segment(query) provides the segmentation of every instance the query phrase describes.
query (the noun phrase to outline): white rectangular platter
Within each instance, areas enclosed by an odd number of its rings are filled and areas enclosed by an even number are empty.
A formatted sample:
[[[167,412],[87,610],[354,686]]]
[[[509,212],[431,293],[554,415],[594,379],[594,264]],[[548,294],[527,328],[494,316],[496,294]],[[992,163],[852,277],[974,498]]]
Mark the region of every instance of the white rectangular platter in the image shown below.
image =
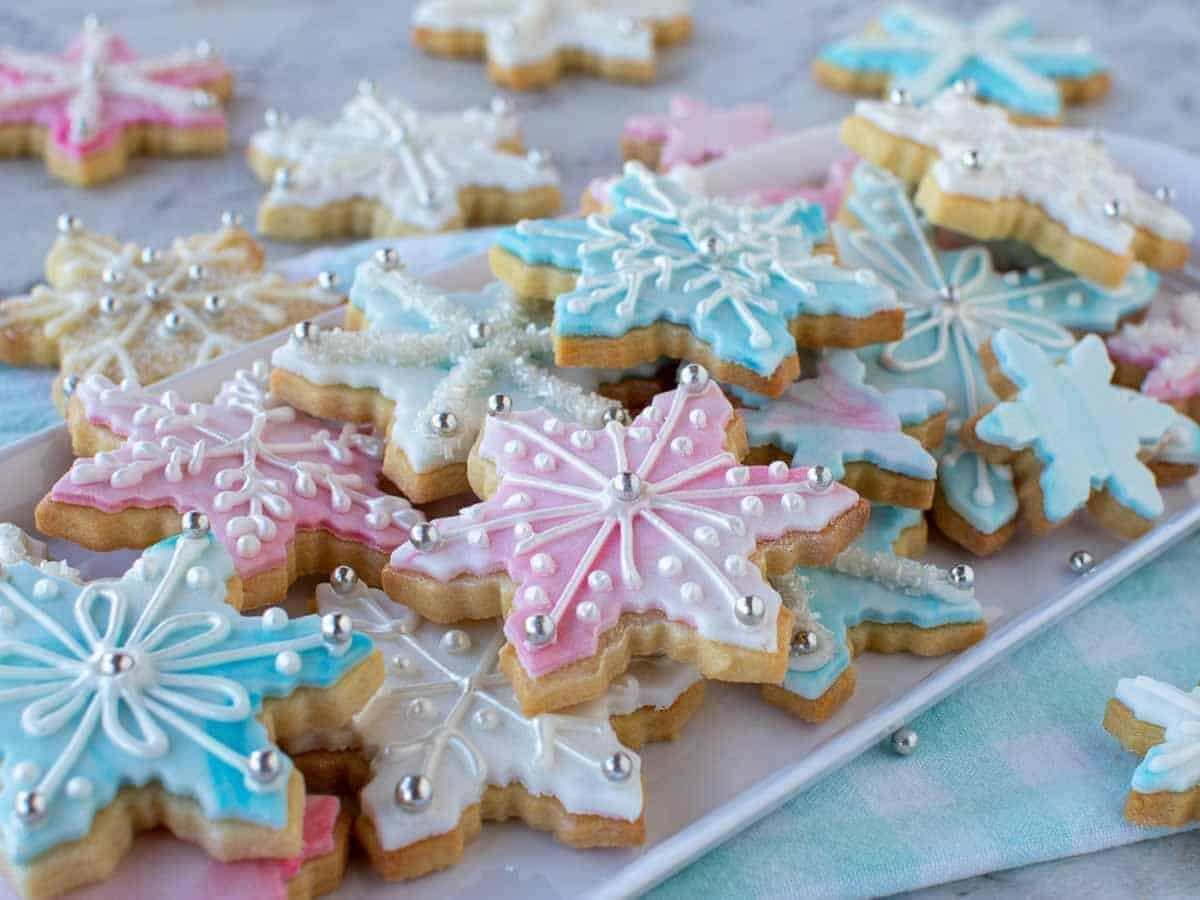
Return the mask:
[[[823,726],[808,726],[759,701],[756,688],[709,683],[705,705],[678,742],[644,749],[647,796],[647,844],[633,851],[574,851],[518,824],[488,825],[456,868],[400,886],[380,882],[361,861],[356,862],[336,897],[456,898],[486,895],[491,898],[622,897],[644,891],[882,739],[1042,629],[1076,609],[1200,525],[1200,486],[1195,482],[1166,491],[1169,514],[1150,534],[1133,544],[1123,544],[1083,519],[1039,541],[1023,535],[996,558],[975,561],[977,592],[990,621],[989,638],[961,655],[938,659],[867,654],[858,661],[858,688],[851,701]],[[752,189],[778,183],[783,175],[797,181],[818,179],[839,149],[833,127],[796,134],[739,157],[707,167],[700,174],[711,192]],[[48,429],[0,451],[0,518],[31,529],[34,504],[71,463],[69,437],[62,426]],[[1109,145],[1127,165],[1160,181],[1166,173],[1193,206],[1183,211],[1200,222],[1200,161],[1159,145],[1112,136]],[[224,377],[269,353],[284,337],[276,335],[231,356],[172,379],[171,386],[187,398],[209,398]],[[79,566],[88,578],[120,572],[134,556],[130,553],[95,554],[61,542],[51,542],[52,551]],[[476,256],[429,279],[447,289],[474,289],[489,280],[486,260]],[[1077,547],[1089,549],[1100,563],[1089,575],[1072,575],[1066,559]],[[963,555],[935,541],[929,558],[945,565],[961,560]],[[295,586],[288,603],[302,610],[312,588],[312,581]],[[329,325],[337,321],[337,312],[325,316]]]

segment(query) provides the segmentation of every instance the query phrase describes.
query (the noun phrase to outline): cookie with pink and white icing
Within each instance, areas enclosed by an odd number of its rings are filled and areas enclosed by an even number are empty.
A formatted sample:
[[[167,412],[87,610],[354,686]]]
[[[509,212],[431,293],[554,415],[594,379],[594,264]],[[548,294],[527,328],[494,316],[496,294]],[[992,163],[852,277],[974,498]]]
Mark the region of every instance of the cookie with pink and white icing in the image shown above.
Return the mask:
[[[144,153],[168,155],[222,152],[228,143],[227,120],[221,105],[232,95],[232,75],[205,40],[198,41],[193,48],[146,58],[137,57],[127,43],[90,15],[79,34],[60,56],[0,46],[0,156],[43,155],[50,174],[79,186],[89,186],[120,176],[130,155]]]
[[[741,104],[726,108],[715,107],[701,99],[685,95],[675,95],[670,99],[667,113],[634,115],[626,119],[620,138],[620,147],[623,160],[638,159],[650,168],[666,173],[679,164],[697,165],[762,142],[775,135],[772,107],[764,103]]]
[[[1139,388],[1145,393],[1186,412],[1194,418],[1200,419],[1200,293],[1172,293],[1159,296],[1151,306],[1148,314],[1142,323],[1124,325],[1117,333],[1108,338],[1108,348],[1116,368],[1116,382],[1130,387]]]
[[[413,529],[410,541],[397,548],[384,575],[385,590],[431,617],[446,621],[507,613],[502,664],[529,715],[562,707],[600,695],[632,658],[660,652],[697,666],[706,677],[732,681],[779,682],[786,668],[791,618],[766,576],[798,564],[827,565],[864,527],[869,507],[853,491],[835,482],[826,467],[743,466],[746,448],[743,424],[724,395],[700,366],[683,366],[678,389],[658,395],[629,427],[616,420],[597,431],[559,420],[542,409],[514,412],[506,398],[497,398],[470,463],[472,487],[485,502]]]
[[[158,392],[128,384],[118,386],[99,375],[82,380],[71,399],[70,418],[75,449],[87,453],[58,481],[36,509],[39,530],[97,549],[144,546],[177,530],[178,514],[194,509],[209,516],[217,538],[230,552],[241,591],[233,588],[229,602],[248,609],[279,601],[295,578],[328,568],[328,559],[351,562],[376,584],[389,552],[408,538],[409,528],[425,518],[406,501],[379,489],[384,444],[367,428],[334,424],[300,413],[267,392],[265,364],[260,363],[225,382],[212,402],[189,403],[173,391]]]

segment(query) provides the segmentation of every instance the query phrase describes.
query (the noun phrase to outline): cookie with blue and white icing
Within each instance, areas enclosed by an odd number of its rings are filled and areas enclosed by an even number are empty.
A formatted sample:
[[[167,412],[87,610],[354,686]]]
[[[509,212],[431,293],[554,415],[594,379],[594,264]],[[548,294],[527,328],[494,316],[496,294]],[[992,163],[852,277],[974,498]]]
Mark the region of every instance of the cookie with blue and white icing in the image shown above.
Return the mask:
[[[9,539],[0,590],[0,721],[0,865],[20,893],[28,897],[56,895],[106,878],[125,853],[134,832],[162,825],[224,860],[299,856],[302,842],[305,783],[275,744],[305,728],[344,725],[383,681],[383,665],[369,638],[355,633],[347,618],[309,616],[293,619],[277,608],[258,618],[241,615],[225,602],[226,585],[234,574],[232,558],[209,531],[203,516],[187,516],[183,533],[152,546],[122,576],[81,583],[73,572],[46,565],[36,543]]]
[[[775,397],[800,374],[797,346],[857,347],[899,337],[903,317],[890,286],[882,284],[870,269],[848,269],[815,248],[829,239],[822,208],[799,197],[768,208],[700,196],[673,180],[652,173],[639,163],[629,163],[611,192],[612,213],[596,213],[580,221],[530,220],[502,231],[490,257],[494,273],[526,301],[554,300],[555,360],[562,366],[624,367],[649,362],[663,356],[700,362],[719,380]]]
[[[810,723],[824,721],[852,696],[855,681],[852,658],[867,650],[882,653],[907,652],[923,656],[937,656],[961,650],[981,640],[987,631],[982,610],[974,595],[972,571],[966,565],[947,570],[899,555],[923,550],[923,514],[915,510],[876,506],[863,536],[825,569],[800,568],[772,582],[793,612],[795,623],[786,677],[781,685],[763,685],[763,699]]]
[[[1085,39],[1047,39],[1036,36],[1033,21],[1018,8],[1007,4],[993,7],[969,21],[956,20],[910,4],[896,4],[886,7],[863,34],[840,39],[823,47],[813,65],[816,79],[835,89],[878,95],[890,89],[922,104],[958,81],[971,82],[980,98],[1003,108],[1015,119],[1054,123],[1062,118],[1063,105],[1088,102],[1106,95],[1110,82],[1109,68]]]
[[[979,349],[999,327],[1007,327],[1055,355],[1072,347],[1079,332],[1110,332],[1148,306],[1157,289],[1160,278],[1144,266],[1135,265],[1120,288],[1104,289],[1050,264],[998,272],[985,246],[947,250],[937,247],[932,230],[914,206],[902,180],[865,162],[856,168],[833,235],[840,259],[853,266],[871,266],[883,281],[894,287],[906,315],[903,335],[898,341],[858,351],[867,366],[867,382],[887,391],[903,388],[937,389],[946,395],[950,435],[935,455],[939,458],[938,489],[934,504],[935,522],[948,536],[978,555],[993,552],[1005,544],[1017,525],[1017,500],[1009,467],[990,463],[959,444],[956,436],[965,422],[996,400],[979,363]]]
[[[945,397],[938,389],[900,388],[886,392],[865,383],[866,365],[851,351],[828,352],[815,361],[815,376],[791,383],[782,396],[773,400],[743,391],[734,392],[744,405],[742,415],[752,451],[748,459],[757,463],[780,458],[828,467],[834,477],[872,502],[925,510],[932,505],[938,464],[927,448],[936,448],[943,442],[946,422]]]
[[[1187,691],[1145,676],[1120,680],[1106,711],[1103,725],[1125,748],[1143,757],[1132,778],[1125,809],[1126,819],[1139,825],[1179,827],[1200,818],[1200,687]]]
[[[1147,460],[1168,447],[1178,461],[1200,462],[1194,441],[1177,431],[1188,420],[1171,407],[1131,389],[1111,384],[1114,368],[1101,338],[1088,334],[1059,361],[1016,333],[1003,328],[982,348],[981,361],[990,386],[1001,400],[964,425],[962,441],[991,462],[1013,464],[1023,519],[1035,534],[1044,534],[1060,526],[1085,507],[1106,527],[1131,540],[1147,532],[1164,512],[1164,500]]]

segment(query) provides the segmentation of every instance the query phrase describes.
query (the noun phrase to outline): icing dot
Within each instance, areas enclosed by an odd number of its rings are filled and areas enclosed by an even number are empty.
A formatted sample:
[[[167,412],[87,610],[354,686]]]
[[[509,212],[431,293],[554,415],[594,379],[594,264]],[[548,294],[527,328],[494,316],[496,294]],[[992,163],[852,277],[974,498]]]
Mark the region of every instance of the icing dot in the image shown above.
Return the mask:
[[[732,486],[737,486],[746,484],[749,478],[750,472],[749,468],[744,466],[737,466],[727,470],[725,478],[726,482]]]
[[[257,556],[261,551],[262,546],[260,541],[255,535],[247,534],[239,537],[236,542],[235,547],[237,554],[244,558],[252,558]]]
[[[449,653],[459,655],[466,653],[471,649],[472,641],[469,635],[464,631],[460,629],[451,629],[444,634],[441,640],[442,647]]]
[[[631,439],[640,442],[648,442],[652,437],[652,431],[648,428],[638,426],[629,428],[627,433]]]
[[[764,509],[764,505],[761,499],[756,496],[748,496],[741,499],[740,508],[744,514],[757,517],[763,515]]]
[[[777,460],[768,465],[768,473],[771,478],[776,481],[785,481],[789,478],[790,472],[789,466],[781,460]]]
[[[59,587],[57,583],[50,579],[42,578],[36,582],[33,589],[34,597],[40,600],[48,600],[58,595],[59,591]]]
[[[748,564],[744,558],[731,554],[724,559],[723,564],[723,568],[728,575],[735,577],[739,577],[744,575],[748,568]]]
[[[530,560],[530,566],[534,573],[543,576],[547,576],[551,575],[555,572],[557,567],[555,561],[549,554],[543,553],[536,553]]]
[[[571,434],[570,439],[571,444],[578,449],[585,450],[591,450],[594,446],[594,439],[591,432],[583,430],[576,430]]]
[[[1041,294],[1034,294],[1028,297],[1028,304],[1031,308],[1038,309],[1044,308],[1045,304],[1045,297]]]
[[[159,570],[157,564],[148,558],[142,557],[134,562],[130,569],[131,574],[142,580],[151,580],[157,576]]]
[[[658,407],[651,405],[642,414],[646,420],[653,422],[661,422],[663,418],[663,413]]]
[[[524,509],[533,506],[533,499],[526,492],[515,492],[504,500],[503,504],[503,508],[508,509]]]
[[[271,608],[264,613],[259,620],[264,630],[273,631],[284,628],[288,624],[289,618],[287,612],[280,608]]]
[[[513,526],[513,532],[518,540],[523,540],[529,538],[534,532],[532,526],[527,522],[522,521]]]
[[[719,537],[715,529],[710,526],[700,526],[693,530],[693,538],[699,545],[710,547],[716,547],[719,543]]]
[[[534,466],[540,471],[548,472],[552,471],[556,468],[557,464],[555,460],[550,454],[543,452],[539,452],[534,458]]]
[[[876,273],[869,269],[861,268],[854,271],[854,278],[860,285],[869,286],[877,285],[878,281]]]
[[[85,800],[92,796],[93,790],[93,784],[88,778],[81,776],[75,776],[68,780],[65,787],[68,798],[79,800]]]
[[[542,429],[546,434],[554,435],[558,434],[563,430],[560,421],[554,417],[549,417],[543,422]]]
[[[391,665],[394,671],[401,674],[415,674],[416,670],[416,666],[410,658],[400,654],[396,654],[391,661]]]
[[[548,601],[548,597],[544,589],[539,586],[535,585],[526,588],[524,592],[524,600],[528,605],[537,606],[544,606]]]
[[[524,456],[525,452],[525,446],[523,442],[514,439],[506,442],[503,446],[503,450],[507,455],[519,458]]]
[[[475,712],[473,719],[477,727],[485,731],[491,731],[496,729],[500,724],[500,719],[497,713],[492,708],[482,708]]]
[[[406,710],[407,717],[414,720],[427,719],[433,712],[433,705],[428,699],[419,697],[411,700],[408,704]]]
[[[1032,282],[1039,282],[1044,280],[1045,275],[1044,268],[1037,266],[1028,268],[1027,275]]]
[[[194,589],[200,590],[208,587],[210,583],[210,574],[207,569],[199,566],[193,566],[187,570],[185,577],[187,585]]]
[[[796,513],[802,511],[805,507],[805,500],[800,494],[793,492],[787,492],[781,498],[781,505],[788,513]]]
[[[668,577],[674,577],[680,574],[682,570],[682,562],[679,557],[673,554],[668,554],[660,559],[658,563],[658,569],[661,574]]]
[[[278,653],[275,659],[275,668],[279,673],[290,676],[299,673],[301,666],[301,660],[299,656],[295,651],[288,650]]]
[[[480,547],[486,547],[490,544],[490,540],[486,531],[479,527],[468,530],[466,537],[469,544]]]
[[[700,602],[703,596],[703,592],[700,586],[694,582],[689,581],[680,586],[680,595],[683,601],[687,603],[696,603]]]
[[[1021,281],[1021,277],[1018,271],[1008,271],[1003,276],[1003,280],[1007,285],[1014,286],[1019,285]]]
[[[708,418],[706,412],[701,409],[693,409],[689,415],[689,420],[693,426],[699,429],[705,429],[708,424]]]
[[[1084,296],[1082,292],[1078,291],[1073,291],[1068,294],[1066,299],[1067,305],[1073,308],[1078,308],[1082,306],[1084,302]]]
[[[576,615],[579,620],[590,623],[595,622],[599,619],[599,606],[593,601],[587,600],[580,602],[576,608]]]
[[[11,608],[5,607],[0,607],[0,626],[8,628],[15,625],[16,619],[15,613]]]
[[[590,587],[597,592],[606,592],[612,589],[613,584],[611,576],[605,571],[601,569],[597,569],[590,573],[587,580]]]
[[[12,771],[14,780],[19,784],[25,785],[35,782],[39,777],[41,773],[40,767],[35,763],[31,761],[22,761],[14,766]]]
[[[469,521],[475,521],[483,514],[483,505],[477,503],[463,508],[458,515]]]
[[[683,456],[690,456],[694,451],[694,444],[692,440],[684,436],[678,436],[672,440],[670,446],[672,451],[678,455]]]

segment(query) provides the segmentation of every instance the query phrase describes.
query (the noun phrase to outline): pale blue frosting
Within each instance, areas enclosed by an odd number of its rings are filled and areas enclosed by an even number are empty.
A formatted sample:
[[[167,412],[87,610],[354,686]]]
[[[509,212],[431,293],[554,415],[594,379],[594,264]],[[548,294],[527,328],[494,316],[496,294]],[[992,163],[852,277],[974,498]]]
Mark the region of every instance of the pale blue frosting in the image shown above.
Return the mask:
[[[915,102],[922,103],[958,80],[972,80],[981,98],[1028,116],[1057,119],[1062,113],[1062,101],[1055,78],[1083,79],[1106,71],[1108,67],[1082,40],[1042,40],[1035,37],[1032,20],[1009,7],[995,7],[972,23],[962,23],[907,5],[896,5],[885,9],[875,22],[877,32],[840,40],[824,47],[819,56],[825,62],[856,73],[880,73],[891,76],[891,86],[908,90]]]
[[[82,584],[24,561],[6,566],[0,592],[3,640],[0,644],[0,812],[5,858],[15,866],[26,866],[51,849],[86,836],[97,813],[111,802],[121,787],[160,783],[172,794],[196,800],[206,819],[235,820],[280,829],[287,824],[287,786],[292,764],[280,753],[278,776],[265,785],[251,778],[246,761],[252,752],[273,747],[257,717],[265,697],[286,697],[301,687],[330,687],[373,650],[370,638],[357,634],[337,649],[323,641],[319,617],[271,619],[243,616],[224,603],[226,581],[235,571],[227,551],[211,536],[169,538],[149,548],[125,576]],[[19,793],[36,790],[46,801],[41,821],[25,823],[13,813]],[[123,675],[103,675],[98,661],[111,650],[122,651],[133,663]]]

